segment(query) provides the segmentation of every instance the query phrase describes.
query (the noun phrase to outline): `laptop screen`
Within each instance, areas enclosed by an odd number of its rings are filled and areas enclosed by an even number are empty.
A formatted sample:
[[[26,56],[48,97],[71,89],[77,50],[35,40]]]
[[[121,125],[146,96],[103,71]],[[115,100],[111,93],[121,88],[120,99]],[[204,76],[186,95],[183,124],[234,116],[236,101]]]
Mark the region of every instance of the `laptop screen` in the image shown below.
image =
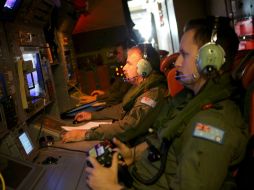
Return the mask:
[[[27,155],[31,153],[32,152],[34,148],[32,143],[26,132],[23,132],[19,137],[19,139],[21,143],[21,144],[25,151]]]

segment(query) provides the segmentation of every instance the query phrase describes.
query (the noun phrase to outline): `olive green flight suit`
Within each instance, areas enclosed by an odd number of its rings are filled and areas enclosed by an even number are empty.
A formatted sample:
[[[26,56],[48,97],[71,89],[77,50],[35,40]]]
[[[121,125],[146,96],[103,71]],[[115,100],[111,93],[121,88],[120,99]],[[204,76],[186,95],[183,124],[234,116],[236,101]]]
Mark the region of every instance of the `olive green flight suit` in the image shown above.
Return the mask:
[[[229,168],[240,162],[244,154],[246,144],[248,140],[248,130],[237,105],[229,99],[225,99],[215,103],[212,108],[202,109],[192,115],[191,119],[185,122],[183,117],[182,126],[178,126],[181,130],[174,139],[172,144],[169,149],[165,171],[156,183],[152,185],[144,185],[135,179],[133,184],[133,188],[143,190],[150,189],[195,190],[220,190],[225,188],[225,180],[230,172]],[[163,108],[164,115],[168,115],[170,120],[166,123],[161,117],[155,124],[164,125],[161,129],[170,128],[170,121],[177,117],[177,115],[182,115],[181,110],[183,110],[191,99],[191,95],[187,92],[187,96],[184,91],[178,96],[168,102],[171,106],[167,105]],[[142,155],[142,159],[138,161],[130,168],[130,173],[136,167],[138,174],[145,179],[149,179],[157,173],[160,166],[160,161],[151,162],[147,159],[148,151]],[[161,141],[156,138],[149,138],[150,142],[159,149]],[[216,132],[219,134],[218,138],[215,136]],[[218,93],[212,91],[209,93]],[[196,135],[199,130],[200,134]]]
[[[156,117],[159,112],[161,102],[164,97],[166,87],[164,81],[166,79],[160,77],[158,85],[155,87],[148,89],[141,93],[137,97],[133,97],[133,103],[129,111],[124,110],[123,104],[119,104],[105,109],[101,111],[92,113],[92,119],[112,119],[117,120],[111,124],[102,124],[97,128],[89,130],[86,134],[85,140],[100,140],[100,139],[116,137],[125,142],[127,142],[139,136],[148,132],[148,128],[152,125]],[[135,85],[129,90],[135,90]],[[144,103],[144,99],[148,99],[148,103],[145,101]]]

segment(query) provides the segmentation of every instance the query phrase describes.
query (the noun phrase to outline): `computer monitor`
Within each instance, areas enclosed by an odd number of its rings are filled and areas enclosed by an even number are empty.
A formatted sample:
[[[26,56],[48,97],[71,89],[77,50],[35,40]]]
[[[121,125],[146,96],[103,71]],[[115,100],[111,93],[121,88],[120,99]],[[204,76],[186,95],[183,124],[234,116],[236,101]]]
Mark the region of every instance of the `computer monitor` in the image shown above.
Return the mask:
[[[0,20],[9,21],[15,20],[14,19],[15,17],[22,1],[23,0],[4,0],[0,2]]]
[[[26,80],[28,88],[29,93],[29,97],[31,98],[33,104],[33,100],[35,100],[41,97],[45,94],[45,87],[42,69],[41,65],[40,56],[38,52],[34,51],[35,52],[24,52],[23,54],[24,64],[28,64],[32,63],[32,65],[33,69],[29,72],[26,73]]]
[[[17,138],[16,142],[21,153],[23,158],[26,160],[33,160],[37,155],[38,157],[38,146],[32,140],[28,132],[22,129],[19,133],[18,137]]]
[[[22,134],[18,137],[24,150],[27,155],[28,155],[33,151],[34,147],[32,143],[32,142],[28,136],[26,132],[22,132],[24,133],[20,133]]]

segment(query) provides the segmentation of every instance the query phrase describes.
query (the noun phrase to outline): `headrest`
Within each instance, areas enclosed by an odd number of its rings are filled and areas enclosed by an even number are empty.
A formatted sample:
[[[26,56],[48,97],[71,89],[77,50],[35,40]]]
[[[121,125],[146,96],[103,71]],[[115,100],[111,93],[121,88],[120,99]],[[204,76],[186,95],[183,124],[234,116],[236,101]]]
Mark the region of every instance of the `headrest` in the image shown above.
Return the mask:
[[[178,93],[183,89],[183,85],[178,81],[175,79],[176,73],[176,69],[174,65],[175,62],[179,55],[179,53],[174,53],[168,56],[167,56],[161,60],[160,67],[160,71],[165,75],[167,79],[168,87],[169,92],[172,97],[176,95]]]
[[[173,68],[168,72],[166,76],[168,85],[169,92],[172,97],[173,97],[181,91],[182,91],[184,87],[183,86],[179,81],[175,79],[176,73],[176,69],[175,67]]]
[[[174,68],[174,63],[179,55],[179,53],[174,53],[172,54],[168,56],[167,56],[161,60],[160,67],[160,71],[166,75],[167,77],[167,73],[173,68]]]

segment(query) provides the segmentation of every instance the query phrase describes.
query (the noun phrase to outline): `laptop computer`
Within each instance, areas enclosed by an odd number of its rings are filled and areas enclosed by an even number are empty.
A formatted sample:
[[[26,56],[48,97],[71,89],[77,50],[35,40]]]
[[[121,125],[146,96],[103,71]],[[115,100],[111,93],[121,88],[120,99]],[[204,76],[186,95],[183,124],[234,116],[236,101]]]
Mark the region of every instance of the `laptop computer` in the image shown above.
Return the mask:
[[[98,111],[106,107],[106,103],[104,102],[93,101],[93,102],[86,104],[81,105],[77,107],[75,107],[64,112],[60,114],[61,119],[69,119],[67,118],[73,119],[77,113],[84,111],[91,112]]]

